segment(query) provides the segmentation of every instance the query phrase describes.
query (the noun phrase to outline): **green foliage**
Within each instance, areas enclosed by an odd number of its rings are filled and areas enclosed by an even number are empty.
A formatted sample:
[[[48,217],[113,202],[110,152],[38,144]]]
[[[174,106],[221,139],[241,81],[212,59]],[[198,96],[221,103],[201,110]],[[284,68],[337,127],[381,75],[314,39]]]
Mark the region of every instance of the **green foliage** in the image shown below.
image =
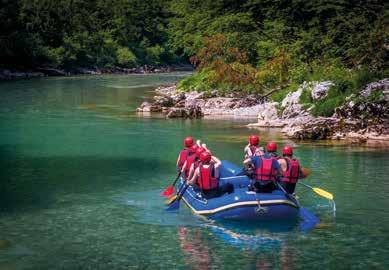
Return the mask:
[[[79,0],[75,1],[65,0],[17,0],[11,1],[5,0],[0,10],[0,64],[6,66],[33,66],[46,65],[64,68],[82,66],[110,67],[118,65],[125,67],[148,63],[155,64],[169,63],[183,60],[175,56],[171,50],[167,49],[167,34],[168,14],[166,9],[168,0],[152,0],[148,1],[136,0],[127,1],[119,0],[108,1],[104,0]],[[143,40],[147,40],[147,46],[144,46]]]
[[[136,65],[137,61],[135,54],[126,47],[121,47],[116,50],[117,57],[117,62],[120,66],[127,67],[133,67]]]

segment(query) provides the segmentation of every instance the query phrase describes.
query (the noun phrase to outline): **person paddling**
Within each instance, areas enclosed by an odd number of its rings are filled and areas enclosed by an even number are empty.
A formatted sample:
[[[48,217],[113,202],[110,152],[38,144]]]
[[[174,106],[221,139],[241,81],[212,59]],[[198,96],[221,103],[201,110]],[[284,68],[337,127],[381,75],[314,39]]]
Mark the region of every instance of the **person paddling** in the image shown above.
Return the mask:
[[[194,144],[194,140],[193,138],[189,136],[190,137],[186,137],[183,142],[184,146],[184,149],[180,151],[176,164],[177,168],[177,171],[181,171],[184,164],[191,151],[190,149]]]
[[[232,194],[233,190],[233,186],[230,182],[223,185],[219,185],[219,177],[221,162],[217,157],[211,155],[208,151],[205,151],[200,154],[200,160],[201,162],[195,171],[192,178],[187,183],[191,185],[196,185],[202,192],[207,199],[218,197],[222,195],[227,192]]]
[[[261,151],[263,155],[263,151],[264,152],[262,147],[259,147],[260,138],[256,135],[250,135],[248,141],[249,141],[248,145],[245,146],[244,151],[245,155],[245,159],[252,157],[257,154],[258,155],[260,155]]]
[[[281,179],[281,184],[286,191],[291,194],[293,194],[295,189],[295,187],[298,181],[298,179],[304,178],[305,176],[302,171],[298,160],[293,158],[293,147],[289,145],[285,145],[282,150],[283,158],[279,159],[278,162],[280,165],[283,172]]]
[[[252,175],[253,183],[249,189],[261,193],[270,193],[276,188],[274,183],[277,179],[282,173],[281,167],[275,158],[267,154],[260,156],[255,156],[248,158],[243,162],[246,168],[247,167],[253,166],[254,170]]]
[[[197,147],[195,155],[195,159],[193,163],[192,163],[190,168],[189,171],[187,179],[191,179],[193,176],[194,172],[201,163],[200,156],[202,152],[207,151],[203,146],[198,146],[200,147]]]
[[[184,163],[181,170],[181,174],[185,179],[189,179],[189,176],[190,170],[192,166],[195,162],[197,158],[197,149],[200,147],[196,144],[194,144],[190,149],[190,150]]]
[[[274,142],[268,142],[266,147],[267,153],[269,156],[273,157],[278,160],[280,157],[277,153],[277,144]]]

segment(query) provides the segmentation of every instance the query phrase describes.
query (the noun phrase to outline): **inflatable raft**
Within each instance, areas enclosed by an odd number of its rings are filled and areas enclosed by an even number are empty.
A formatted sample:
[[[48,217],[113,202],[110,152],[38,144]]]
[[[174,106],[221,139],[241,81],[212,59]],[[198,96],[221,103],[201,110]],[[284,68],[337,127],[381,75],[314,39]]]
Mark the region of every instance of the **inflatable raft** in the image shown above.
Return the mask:
[[[288,199],[281,190],[276,190],[271,193],[258,193],[251,191],[247,188],[250,183],[250,179],[246,175],[240,176],[241,168],[227,161],[223,161],[222,164],[219,183],[222,185],[226,183],[230,183],[234,185],[234,192],[230,194],[225,194],[220,197],[209,199],[207,200],[199,191],[195,190],[192,186],[188,187],[181,200],[196,214],[213,219],[246,220],[266,220],[293,219],[298,217],[299,213],[299,208],[296,203]],[[184,184],[182,178],[178,190],[180,190]]]

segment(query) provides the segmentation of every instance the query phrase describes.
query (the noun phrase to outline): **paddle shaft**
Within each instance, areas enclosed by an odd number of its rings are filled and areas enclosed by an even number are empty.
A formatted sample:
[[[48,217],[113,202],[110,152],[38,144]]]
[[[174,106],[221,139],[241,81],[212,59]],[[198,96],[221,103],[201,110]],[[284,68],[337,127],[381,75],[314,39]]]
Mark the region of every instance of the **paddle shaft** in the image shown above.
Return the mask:
[[[309,185],[299,181],[298,183],[307,187],[313,189],[313,187]]]
[[[176,178],[175,179],[172,185],[174,187],[181,174],[181,171],[179,171]]]
[[[286,191],[278,181],[274,181],[277,186],[280,190],[282,190],[286,197],[296,204],[298,207],[299,209],[301,206],[297,199],[292,195],[286,192]]]

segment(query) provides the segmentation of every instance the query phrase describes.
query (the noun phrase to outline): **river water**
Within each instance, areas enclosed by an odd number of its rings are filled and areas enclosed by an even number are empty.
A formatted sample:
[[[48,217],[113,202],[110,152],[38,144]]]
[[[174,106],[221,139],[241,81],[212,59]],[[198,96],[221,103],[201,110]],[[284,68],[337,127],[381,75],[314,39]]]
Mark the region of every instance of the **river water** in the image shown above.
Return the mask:
[[[300,232],[297,224],[252,224],[212,222],[195,217],[183,204],[178,213],[168,214],[164,212],[163,200],[158,193],[174,179],[176,158],[183,137],[189,134],[203,139],[218,157],[240,163],[246,138],[252,132],[243,126],[248,121],[238,119],[166,120],[160,116],[140,116],[132,111],[144,100],[152,96],[156,85],[173,82],[187,74],[174,73],[170,74],[117,76],[90,76],[23,80],[0,83],[0,269],[314,269],[389,269],[389,156],[385,150],[335,144],[296,143],[296,155],[306,167],[312,168],[313,174],[306,182],[334,193],[337,208],[336,215],[328,201],[317,196],[302,186],[297,187],[300,201],[321,219],[321,223],[310,232]],[[263,140],[275,139],[280,143],[289,142],[274,130],[260,130]]]

